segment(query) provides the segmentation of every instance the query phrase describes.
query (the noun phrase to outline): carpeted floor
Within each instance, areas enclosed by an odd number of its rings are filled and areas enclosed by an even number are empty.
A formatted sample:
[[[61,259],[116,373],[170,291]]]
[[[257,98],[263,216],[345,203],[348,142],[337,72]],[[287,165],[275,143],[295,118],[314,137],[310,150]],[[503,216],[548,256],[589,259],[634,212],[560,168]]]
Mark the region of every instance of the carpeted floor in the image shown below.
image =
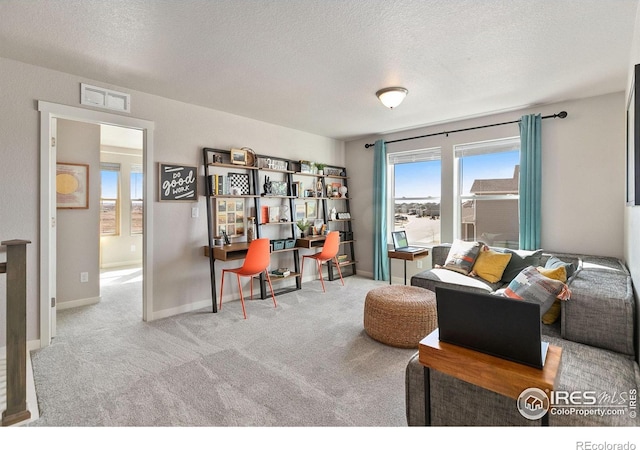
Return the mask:
[[[148,323],[141,322],[141,293],[139,272],[120,274],[129,281],[123,284],[103,282],[102,302],[96,305],[60,311],[58,315],[58,335],[49,347],[31,353],[41,418],[29,426],[129,426],[388,427],[405,427],[404,372],[407,361],[415,351],[390,347],[368,338],[362,327],[364,298],[369,289],[385,284],[360,277],[346,277],[344,288],[338,281],[327,283],[327,292],[323,294],[319,281],[305,282],[302,290],[278,296],[278,307],[274,308],[270,299],[247,301],[248,320],[243,320],[239,300],[226,303],[217,315],[206,309]]]

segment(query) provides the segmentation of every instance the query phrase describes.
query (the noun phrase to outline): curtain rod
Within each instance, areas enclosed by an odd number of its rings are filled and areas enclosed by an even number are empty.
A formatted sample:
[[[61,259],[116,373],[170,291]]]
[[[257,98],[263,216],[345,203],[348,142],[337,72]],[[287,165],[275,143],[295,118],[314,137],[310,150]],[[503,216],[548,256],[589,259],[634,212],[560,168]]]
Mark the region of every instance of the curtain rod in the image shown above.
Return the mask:
[[[520,123],[521,119],[517,120],[493,124],[486,125],[467,128],[441,132],[418,136],[400,139],[389,141],[385,141],[385,144],[395,143],[398,142],[416,139],[441,135],[447,135],[458,132],[466,131],[504,125],[516,123]],[[542,119],[555,118],[559,118],[563,119],[567,117],[568,113],[564,111],[559,112],[559,113],[542,117]],[[365,144],[365,148],[373,147],[376,144]]]

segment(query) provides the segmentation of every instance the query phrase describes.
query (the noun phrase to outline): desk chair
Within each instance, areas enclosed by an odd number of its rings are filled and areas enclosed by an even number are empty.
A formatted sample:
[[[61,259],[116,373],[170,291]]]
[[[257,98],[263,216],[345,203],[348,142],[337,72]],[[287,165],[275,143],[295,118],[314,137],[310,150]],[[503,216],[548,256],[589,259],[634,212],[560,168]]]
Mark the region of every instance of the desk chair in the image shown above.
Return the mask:
[[[327,234],[323,247],[321,251],[312,255],[304,255],[302,263],[301,274],[304,272],[304,262],[305,258],[310,258],[315,259],[317,263],[317,267],[323,289],[323,292],[326,292],[322,274],[321,263],[331,260],[335,262],[343,287],[344,285],[344,281],[341,273],[340,266],[337,259],[337,254],[339,249],[340,235],[338,231],[332,231]]]
[[[236,273],[243,314],[245,319],[247,318],[244,301],[243,291],[240,280],[240,276],[250,277],[251,293],[251,297],[253,297],[253,281],[251,277],[258,275],[264,272],[266,276],[273,300],[274,307],[278,307],[276,301],[269,274],[267,269],[270,263],[270,241],[267,237],[251,241],[242,267],[231,269],[222,269],[222,279],[220,293],[220,303],[219,308],[221,311],[223,298],[224,276],[226,272]]]

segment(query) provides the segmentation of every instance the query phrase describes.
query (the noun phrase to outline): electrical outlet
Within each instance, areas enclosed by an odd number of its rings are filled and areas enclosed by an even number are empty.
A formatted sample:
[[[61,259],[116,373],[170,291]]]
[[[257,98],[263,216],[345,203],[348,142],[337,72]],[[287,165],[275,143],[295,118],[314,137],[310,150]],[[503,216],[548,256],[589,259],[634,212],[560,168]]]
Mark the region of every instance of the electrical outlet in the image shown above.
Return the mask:
[[[88,278],[88,272],[81,272],[80,275],[80,281],[83,283],[85,283],[89,281]]]
[[[191,217],[194,218],[198,218],[199,216],[199,211],[198,207],[192,207],[191,212]]]
[[[421,269],[422,267],[423,269],[423,265],[421,260],[418,260],[417,263],[417,268]]]
[[[130,247],[130,251],[133,252],[137,251],[136,250],[136,245],[134,244],[133,243]]]

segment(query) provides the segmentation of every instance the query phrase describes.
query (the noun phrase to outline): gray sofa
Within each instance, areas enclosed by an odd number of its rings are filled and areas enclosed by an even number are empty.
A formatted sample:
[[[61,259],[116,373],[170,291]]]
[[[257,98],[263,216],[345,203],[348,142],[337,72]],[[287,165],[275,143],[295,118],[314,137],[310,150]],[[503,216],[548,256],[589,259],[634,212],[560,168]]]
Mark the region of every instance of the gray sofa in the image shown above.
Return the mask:
[[[561,303],[560,319],[551,325],[542,325],[543,339],[563,349],[556,391],[579,392],[594,392],[600,408],[582,407],[570,414],[548,414],[549,426],[639,426],[640,422],[633,400],[640,385],[640,372],[637,352],[636,313],[638,309],[633,292],[630,274],[623,262],[617,258],[547,252],[538,253],[511,259],[518,264],[544,265],[551,255],[572,264],[577,269],[567,282],[572,294],[569,300]],[[407,422],[411,426],[426,424],[425,409],[429,408],[430,424],[437,426],[461,426],[465,425],[488,426],[535,426],[541,424],[541,420],[533,421],[523,417],[517,410],[515,401],[436,371],[427,371],[430,396],[425,399],[425,371],[416,354],[409,361],[405,372]],[[411,285],[435,291],[435,287],[442,286],[474,292],[493,292],[507,285],[505,280],[493,284],[436,266],[443,266],[451,245],[443,244],[432,248],[432,269],[413,275]],[[491,247],[497,251],[510,251],[505,249]]]

